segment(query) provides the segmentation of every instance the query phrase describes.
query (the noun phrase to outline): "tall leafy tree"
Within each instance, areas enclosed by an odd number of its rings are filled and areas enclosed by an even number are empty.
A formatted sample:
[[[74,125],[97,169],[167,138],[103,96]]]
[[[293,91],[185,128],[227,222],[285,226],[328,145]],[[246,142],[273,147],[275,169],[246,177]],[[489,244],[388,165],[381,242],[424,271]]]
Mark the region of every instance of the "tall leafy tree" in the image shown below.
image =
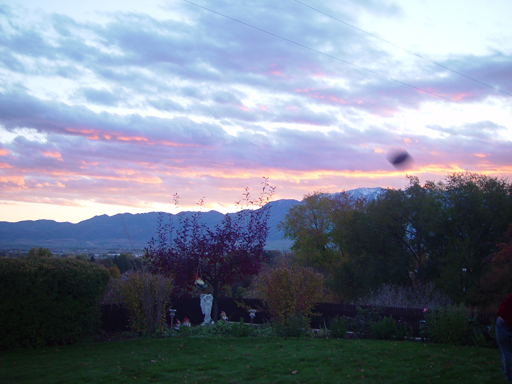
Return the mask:
[[[131,253],[122,252],[119,256],[114,256],[112,260],[113,264],[117,266],[121,274],[131,270],[135,271],[141,269],[141,260],[137,258]]]
[[[424,284],[434,278],[436,274],[435,264],[439,250],[438,246],[442,240],[436,233],[442,218],[442,209],[438,191],[430,182],[421,186],[417,177],[409,177],[409,186],[404,190],[389,189],[374,201],[370,202],[351,216],[347,226],[346,235],[347,252],[350,256],[336,269],[334,287],[343,297],[354,298],[387,284],[397,284],[401,285]]]
[[[270,206],[266,204],[272,197],[275,189],[264,178],[262,192],[257,201],[251,201],[248,189],[246,189],[244,202],[248,205],[256,205],[260,209],[247,209],[243,203],[239,202],[240,209],[236,214],[225,214],[222,222],[213,228],[208,228],[201,220],[201,212],[196,213],[190,218],[182,216],[179,220],[176,236],[171,238],[170,234],[174,229],[173,222],[165,223],[164,217],[160,217],[158,225],[158,238],[150,242],[144,256],[148,269],[152,272],[172,276],[177,285],[186,290],[192,290],[195,282],[199,278],[210,287],[214,300],[212,317],[215,321],[218,316],[217,298],[221,293],[223,287],[232,284],[235,280],[258,273],[266,254],[264,248],[269,230],[268,223]]]
[[[408,176],[409,185],[404,189],[390,189],[376,200],[358,206],[342,204],[343,209],[336,209],[332,197],[324,194],[315,194],[306,198],[302,204],[291,210],[283,227],[288,237],[294,240],[293,248],[301,259],[330,272],[331,276],[330,284],[341,296],[350,299],[376,289],[383,284],[399,284],[403,285],[424,284],[433,281],[455,301],[470,301],[468,294],[474,291],[485,270],[483,261],[497,249],[497,244],[508,225],[512,223],[512,186],[507,180],[479,174],[465,173],[454,173],[438,183],[428,181],[421,185],[418,177]]]
[[[400,284],[410,284],[411,263],[404,251],[401,240],[406,234],[406,229],[400,204],[403,198],[403,191],[388,190],[376,200],[368,203],[364,208],[352,216],[347,237],[347,248],[349,256],[340,266],[335,269],[335,278],[334,287],[339,294],[347,299],[351,299],[376,289],[383,284],[395,283]]]
[[[356,210],[361,208],[364,204],[364,199],[353,200],[345,192],[333,195],[318,191],[311,194],[305,195],[301,203],[291,208],[279,226],[284,232],[286,238],[293,240],[292,248],[297,258],[302,264],[318,268],[324,271],[330,271],[333,265],[337,264],[347,255],[346,244],[346,232],[349,226],[350,218]]]
[[[304,263],[312,266],[324,268],[328,266],[340,255],[340,251],[337,245],[332,242],[331,232],[333,225],[331,219],[330,211],[332,208],[331,200],[328,194],[320,192],[313,192],[315,193],[305,195],[301,203],[289,209],[284,221],[279,224],[278,228],[283,230],[285,238],[293,240],[293,244],[291,248],[299,260]]]
[[[382,225],[383,234],[387,241],[395,243],[398,252],[409,269],[408,273],[411,279],[423,285],[429,280],[433,279],[437,273],[436,265],[443,239],[438,232],[439,227],[443,220],[442,200],[439,192],[432,183],[428,182],[422,187],[417,177],[409,176],[409,186],[404,190],[389,190],[382,200],[378,202],[380,211],[384,213]]]
[[[350,246],[349,234],[355,217],[363,211],[366,203],[366,198],[354,199],[344,192],[336,194],[329,194],[322,192],[316,192],[312,194],[305,195],[301,203],[291,208],[280,226],[284,230],[285,236],[293,241],[292,249],[298,261],[303,265],[312,267],[323,272],[326,277],[326,285],[342,299],[347,299],[355,295],[365,286],[360,271],[367,269],[360,264],[355,263],[349,250]]]
[[[457,302],[470,300],[469,293],[474,291],[484,271],[484,260],[496,250],[496,244],[512,220],[512,196],[510,183],[504,179],[469,173],[457,173],[446,177],[441,183],[427,182],[422,186],[417,177],[409,177],[409,186],[403,190],[389,190],[378,200],[369,204],[351,225],[351,235],[349,243],[350,261],[342,270],[348,281],[356,281],[360,287],[356,292],[366,289],[375,289],[375,285],[386,283],[404,284],[425,283],[433,281]]]
[[[446,247],[440,262],[441,277],[438,285],[442,286],[455,300],[462,301],[466,300],[468,292],[474,289],[483,272],[484,265],[482,261],[496,251],[496,245],[501,239],[508,226],[512,221],[512,185],[505,179],[472,173],[454,173],[446,178],[445,182],[438,184],[444,198],[443,205],[446,214],[446,218],[442,229],[446,237]]]

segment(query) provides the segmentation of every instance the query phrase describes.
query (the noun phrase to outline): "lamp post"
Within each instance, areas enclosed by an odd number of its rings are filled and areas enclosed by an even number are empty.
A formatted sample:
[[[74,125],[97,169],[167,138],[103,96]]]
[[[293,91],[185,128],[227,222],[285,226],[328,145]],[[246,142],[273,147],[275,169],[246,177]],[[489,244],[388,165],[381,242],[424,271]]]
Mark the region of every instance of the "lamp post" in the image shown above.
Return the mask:
[[[173,320],[175,316],[176,310],[174,309],[169,309],[169,313],[171,318],[171,329],[173,329]]]
[[[421,341],[423,342],[425,341],[426,331],[426,323],[428,323],[424,320],[420,320],[419,323],[419,329]]]
[[[251,325],[253,324],[253,320],[255,316],[256,311],[255,309],[251,309],[247,312],[249,312],[249,315],[251,319]]]

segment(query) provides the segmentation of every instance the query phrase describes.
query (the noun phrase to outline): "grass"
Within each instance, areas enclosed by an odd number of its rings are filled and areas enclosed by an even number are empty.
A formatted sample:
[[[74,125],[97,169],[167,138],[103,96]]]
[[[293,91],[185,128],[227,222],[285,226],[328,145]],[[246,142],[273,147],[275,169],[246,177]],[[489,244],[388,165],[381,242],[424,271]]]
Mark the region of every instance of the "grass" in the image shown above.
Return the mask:
[[[416,383],[496,383],[505,382],[501,369],[498,350],[474,347],[462,347],[414,342],[397,342],[370,340],[357,340],[257,338],[190,338],[144,339],[102,343],[90,343],[68,346],[0,352],[0,383],[213,383]]]

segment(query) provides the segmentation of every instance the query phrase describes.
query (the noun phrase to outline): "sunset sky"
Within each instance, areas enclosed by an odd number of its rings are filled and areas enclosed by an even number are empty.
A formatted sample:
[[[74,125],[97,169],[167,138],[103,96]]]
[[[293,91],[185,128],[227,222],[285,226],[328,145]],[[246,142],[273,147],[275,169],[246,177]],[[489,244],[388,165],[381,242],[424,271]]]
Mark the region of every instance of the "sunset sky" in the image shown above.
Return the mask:
[[[132,213],[173,210],[173,193],[180,196],[179,209],[196,209],[196,201],[205,198],[204,210],[230,211],[247,186],[256,197],[263,175],[276,187],[275,199],[302,199],[303,195],[319,190],[335,192],[362,187],[406,187],[406,175],[417,175],[421,181],[440,180],[452,172],[469,171],[512,179],[512,2],[508,0],[336,0],[211,0],[123,1],[0,0],[0,222],[45,219],[76,222],[101,214]],[[389,152],[406,149],[415,160],[406,169],[395,169],[388,161]]]

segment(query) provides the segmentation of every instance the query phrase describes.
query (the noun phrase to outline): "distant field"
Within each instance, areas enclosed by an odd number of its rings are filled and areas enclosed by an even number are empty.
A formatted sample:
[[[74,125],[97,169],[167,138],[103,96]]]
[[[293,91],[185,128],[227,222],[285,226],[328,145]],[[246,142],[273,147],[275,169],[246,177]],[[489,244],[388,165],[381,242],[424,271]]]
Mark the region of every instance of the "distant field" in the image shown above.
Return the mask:
[[[83,344],[70,346],[0,352],[0,383],[7,383],[169,383],[364,383],[499,383],[505,380],[500,370],[499,350],[473,347],[460,347],[412,342],[398,342],[367,340],[286,339],[278,338],[264,339],[236,338],[195,338],[169,339],[144,339],[116,342]]]

